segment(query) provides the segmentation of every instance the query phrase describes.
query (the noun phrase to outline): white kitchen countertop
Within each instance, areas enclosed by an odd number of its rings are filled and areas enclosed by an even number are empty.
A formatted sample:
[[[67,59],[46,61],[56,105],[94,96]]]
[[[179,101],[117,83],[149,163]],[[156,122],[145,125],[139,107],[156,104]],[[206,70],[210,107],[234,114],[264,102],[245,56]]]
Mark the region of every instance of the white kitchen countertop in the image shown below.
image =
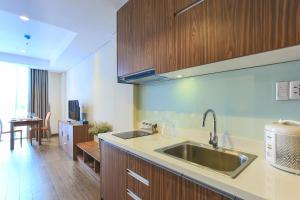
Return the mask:
[[[248,153],[254,154],[258,156],[251,164],[234,179],[230,177],[208,169],[195,166],[179,160],[157,152],[154,150],[161,148],[186,141],[208,144],[208,133],[201,131],[184,131],[184,134],[176,136],[169,136],[157,134],[125,140],[114,136],[110,133],[103,134],[99,134],[99,138],[104,140],[127,151],[181,174],[190,178],[226,192],[243,199],[256,200],[260,199],[285,200],[300,200],[300,176],[288,173],[275,168],[266,163],[263,153],[263,142],[239,138],[232,138],[224,140],[228,145],[223,145],[223,140],[220,138],[219,146],[230,147]]]

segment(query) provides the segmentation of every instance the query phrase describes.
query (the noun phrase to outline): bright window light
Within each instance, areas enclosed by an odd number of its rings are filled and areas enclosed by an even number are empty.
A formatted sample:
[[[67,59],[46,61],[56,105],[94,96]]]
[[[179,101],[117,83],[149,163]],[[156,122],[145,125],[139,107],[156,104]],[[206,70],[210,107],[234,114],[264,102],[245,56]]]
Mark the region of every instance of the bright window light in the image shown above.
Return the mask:
[[[12,118],[17,117],[26,117],[28,110],[28,97],[29,69],[26,67],[21,66],[4,62],[0,62],[0,90],[2,94],[2,98],[0,98],[0,117],[6,130],[9,130],[9,125],[8,121]]]

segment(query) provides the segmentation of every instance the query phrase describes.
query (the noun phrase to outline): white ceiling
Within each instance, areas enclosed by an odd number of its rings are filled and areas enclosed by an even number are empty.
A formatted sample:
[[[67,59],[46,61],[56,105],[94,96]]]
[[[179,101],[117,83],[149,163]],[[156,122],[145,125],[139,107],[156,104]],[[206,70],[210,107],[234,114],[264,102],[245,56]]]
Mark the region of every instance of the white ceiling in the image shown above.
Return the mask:
[[[0,0],[0,59],[7,61],[12,61],[30,65],[32,59],[34,67],[45,68],[54,71],[64,71],[75,66],[82,60],[102,46],[108,41],[114,37],[116,30],[116,11],[128,0],[53,0],[49,1],[33,0]],[[30,34],[32,37],[28,46],[25,45],[26,41],[23,34]],[[17,16],[26,15],[31,19],[27,22],[21,21]],[[25,49],[26,53],[20,51]],[[35,66],[40,63],[41,66]],[[23,62],[24,58],[27,62]]]

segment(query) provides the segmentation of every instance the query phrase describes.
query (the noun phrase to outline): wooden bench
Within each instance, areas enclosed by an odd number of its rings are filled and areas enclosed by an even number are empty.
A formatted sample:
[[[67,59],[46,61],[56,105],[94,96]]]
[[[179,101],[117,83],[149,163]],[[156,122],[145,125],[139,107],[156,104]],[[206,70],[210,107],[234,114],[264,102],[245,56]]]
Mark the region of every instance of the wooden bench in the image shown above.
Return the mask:
[[[100,179],[100,152],[99,145],[97,142],[93,141],[88,141],[90,142],[85,142],[76,144],[77,150],[76,149],[77,158],[80,164],[94,177],[99,181]]]

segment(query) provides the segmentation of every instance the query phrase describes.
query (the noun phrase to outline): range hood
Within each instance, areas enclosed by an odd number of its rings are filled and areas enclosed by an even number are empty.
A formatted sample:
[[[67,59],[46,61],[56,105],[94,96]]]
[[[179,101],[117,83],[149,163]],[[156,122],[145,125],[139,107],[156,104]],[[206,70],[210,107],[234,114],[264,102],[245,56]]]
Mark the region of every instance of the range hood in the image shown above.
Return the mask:
[[[136,84],[144,84],[151,83],[159,81],[168,80],[168,78],[157,74],[154,68],[150,68],[152,69],[149,69],[141,71],[127,75],[118,77],[118,81],[119,83]]]

